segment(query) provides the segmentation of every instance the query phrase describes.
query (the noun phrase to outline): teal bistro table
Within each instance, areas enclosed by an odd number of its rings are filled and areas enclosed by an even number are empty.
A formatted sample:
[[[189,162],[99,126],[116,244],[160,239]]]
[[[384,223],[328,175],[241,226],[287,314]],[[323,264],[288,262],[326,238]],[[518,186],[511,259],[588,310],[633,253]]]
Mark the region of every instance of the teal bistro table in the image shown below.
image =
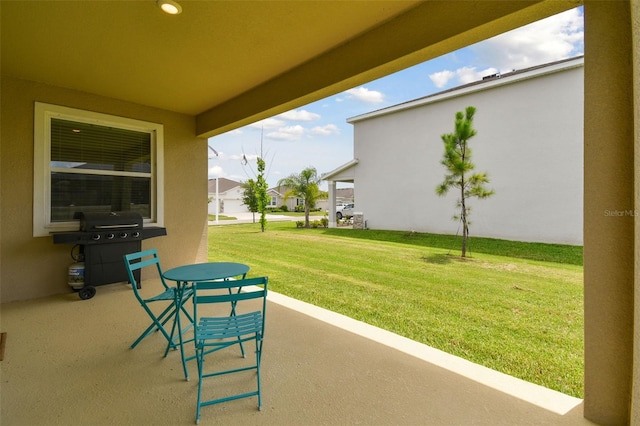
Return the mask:
[[[226,280],[238,277],[245,278],[250,266],[241,263],[229,262],[207,262],[180,266],[168,270],[163,273],[164,278],[176,282],[177,286],[175,301],[177,308],[183,299],[183,293],[190,283],[195,283],[201,281],[205,281]],[[177,323],[179,345],[181,353],[181,357],[185,379],[189,379],[187,370],[183,344],[182,327],[178,308]]]

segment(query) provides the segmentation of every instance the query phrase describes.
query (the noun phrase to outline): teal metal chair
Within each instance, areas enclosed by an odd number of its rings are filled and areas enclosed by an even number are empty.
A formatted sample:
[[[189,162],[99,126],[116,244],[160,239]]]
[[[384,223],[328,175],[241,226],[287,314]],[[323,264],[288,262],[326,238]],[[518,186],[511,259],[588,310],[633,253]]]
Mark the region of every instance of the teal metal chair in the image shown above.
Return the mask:
[[[257,396],[259,410],[262,406],[260,374],[261,358],[264,334],[268,277],[246,279],[205,282],[198,282],[194,284],[193,306],[196,325],[194,329],[195,357],[197,361],[198,381],[196,424],[199,424],[201,407],[247,397]],[[220,396],[217,398],[203,401],[202,394],[204,379],[229,374],[255,371],[257,388],[244,393]],[[229,369],[205,370],[205,358],[223,349],[251,341],[255,342],[255,358],[249,365]],[[217,308],[220,316],[207,316],[202,313],[207,305],[231,303],[232,309],[231,313],[224,307]],[[212,360],[213,365],[220,364],[220,360]],[[244,359],[244,350],[242,350],[242,355]]]
[[[180,311],[184,313],[188,320],[187,329],[193,326],[193,318],[183,305],[193,296],[193,288],[186,288],[179,290],[175,287],[168,286],[165,281],[160,264],[160,260],[155,249],[148,250],[124,255],[124,260],[131,286],[138,301],[150,318],[152,322],[132,344],[131,349],[135,348],[141,341],[153,333],[159,331],[166,339],[168,343],[164,354],[166,358],[169,349],[175,349],[180,346],[184,365],[184,354],[182,346],[177,342],[176,317]],[[139,289],[139,284],[136,280],[134,272],[143,268],[155,266],[162,286],[161,293],[151,297],[143,297]],[[166,304],[160,315],[155,314],[149,305],[157,302]],[[166,324],[173,319],[170,334],[165,328]]]

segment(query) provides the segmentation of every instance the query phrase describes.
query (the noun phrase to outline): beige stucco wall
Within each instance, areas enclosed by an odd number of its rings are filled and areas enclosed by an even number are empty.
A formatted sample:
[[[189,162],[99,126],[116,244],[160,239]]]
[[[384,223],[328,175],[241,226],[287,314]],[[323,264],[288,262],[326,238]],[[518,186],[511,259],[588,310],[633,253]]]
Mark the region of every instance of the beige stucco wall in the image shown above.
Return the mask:
[[[634,239],[638,238],[637,215],[609,216],[605,210],[632,211],[637,205],[637,195],[634,201],[634,172],[639,166],[634,160],[634,115],[640,102],[637,89],[633,90],[633,75],[630,3],[626,1],[603,2],[590,0],[585,2],[585,102],[584,253],[585,353],[585,417],[599,424],[628,424],[631,418],[630,407],[632,402],[633,342],[638,333],[634,328],[634,282],[638,273],[638,253],[634,253]]]
[[[0,254],[2,267],[0,271],[0,301],[6,302],[72,291],[67,284],[67,266],[73,262],[70,256],[71,245],[54,245],[51,237],[33,238],[32,233],[34,101],[38,101],[164,124],[165,144],[165,224],[168,236],[143,240],[143,248],[158,248],[164,268],[206,259],[207,151],[206,140],[195,137],[195,117],[149,108],[143,106],[32,82],[3,77],[1,84],[1,105],[0,188],[2,196],[0,207]]]

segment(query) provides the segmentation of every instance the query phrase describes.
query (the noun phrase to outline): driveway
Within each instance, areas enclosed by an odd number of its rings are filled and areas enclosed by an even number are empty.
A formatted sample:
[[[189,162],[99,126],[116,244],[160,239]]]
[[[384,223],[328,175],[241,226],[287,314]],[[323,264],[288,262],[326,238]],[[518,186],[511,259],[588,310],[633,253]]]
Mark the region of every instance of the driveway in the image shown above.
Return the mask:
[[[254,213],[246,212],[242,212],[240,213],[227,213],[228,216],[238,218],[235,220],[219,220],[216,224],[215,220],[207,222],[210,225],[223,225],[243,223],[254,223]],[[294,216],[290,216],[274,214],[266,214],[267,221],[291,221],[304,220],[304,217]],[[255,223],[259,222],[260,217],[259,213],[255,213]]]

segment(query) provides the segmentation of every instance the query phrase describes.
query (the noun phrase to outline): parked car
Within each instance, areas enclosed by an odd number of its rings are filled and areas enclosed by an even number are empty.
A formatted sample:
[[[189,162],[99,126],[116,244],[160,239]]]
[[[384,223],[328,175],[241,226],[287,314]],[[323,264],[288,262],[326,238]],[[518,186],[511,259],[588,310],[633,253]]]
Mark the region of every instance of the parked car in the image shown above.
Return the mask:
[[[352,202],[351,204],[347,204],[339,211],[337,211],[336,216],[337,219],[349,218],[353,216],[354,205]]]
[[[336,213],[339,212],[341,212],[343,208],[347,206],[347,204],[345,203],[340,203],[336,205]]]

